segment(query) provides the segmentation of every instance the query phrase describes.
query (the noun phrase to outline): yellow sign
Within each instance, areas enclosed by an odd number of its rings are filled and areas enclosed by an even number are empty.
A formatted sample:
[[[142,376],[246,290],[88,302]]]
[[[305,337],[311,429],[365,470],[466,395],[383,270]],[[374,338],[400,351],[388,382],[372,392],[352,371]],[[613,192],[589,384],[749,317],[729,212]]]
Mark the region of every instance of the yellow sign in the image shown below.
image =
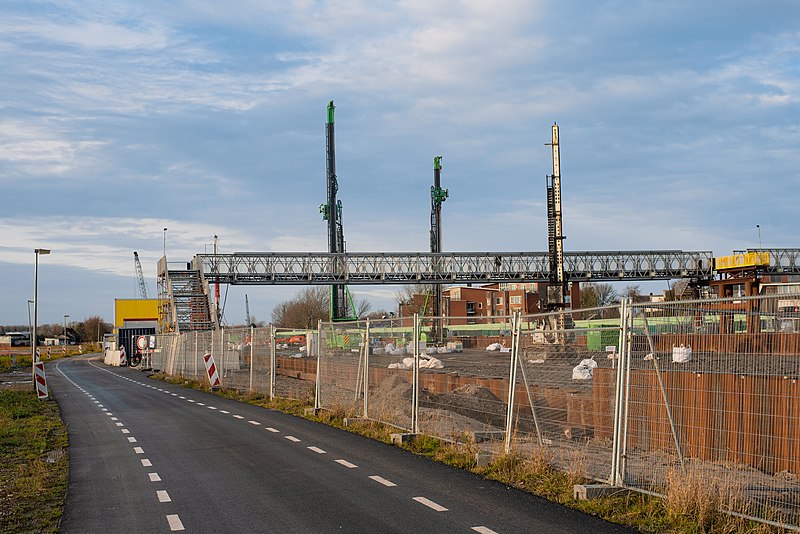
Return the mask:
[[[714,258],[714,269],[719,271],[723,270],[742,269],[750,267],[763,266],[770,266],[770,256],[769,252],[749,252],[742,254],[738,254]]]

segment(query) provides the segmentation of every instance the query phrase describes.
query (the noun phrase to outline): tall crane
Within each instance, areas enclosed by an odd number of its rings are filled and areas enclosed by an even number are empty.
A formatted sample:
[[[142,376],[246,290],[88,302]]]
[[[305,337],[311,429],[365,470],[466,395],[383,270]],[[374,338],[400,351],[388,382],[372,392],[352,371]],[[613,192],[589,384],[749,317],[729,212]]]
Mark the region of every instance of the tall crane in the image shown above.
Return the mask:
[[[552,127],[552,134],[551,141],[553,174],[547,177],[547,205],[548,227],[549,272],[548,297],[547,305],[549,311],[564,310],[567,280],[565,279],[563,245],[562,213],[559,131],[558,125],[554,123]],[[559,315],[559,327],[563,330],[564,322],[564,315]]]
[[[431,253],[442,253],[441,216],[441,209],[442,203],[449,197],[449,190],[441,188],[440,178],[442,166],[441,165],[442,156],[435,156],[433,161],[434,175],[434,183],[431,189],[431,215],[430,248]],[[432,316],[437,317],[441,316],[442,287],[441,284],[435,284],[432,289],[433,297]],[[443,330],[440,324],[435,324],[433,333],[436,340],[441,341],[441,338]],[[433,270],[438,271],[440,266],[438,259],[434,259]]]
[[[145,282],[141,265],[137,251],[133,252],[134,256],[135,270],[139,289],[140,297],[143,299],[148,299],[147,290]]]
[[[338,184],[335,165],[334,103],[331,99],[327,107],[326,124],[326,167],[327,189],[327,203],[320,206],[320,212],[328,224],[328,233],[329,253],[345,253],[345,243],[343,235],[342,216],[342,206],[341,201],[337,200]],[[330,317],[331,321],[354,319],[347,286],[342,284],[331,285],[330,310]]]

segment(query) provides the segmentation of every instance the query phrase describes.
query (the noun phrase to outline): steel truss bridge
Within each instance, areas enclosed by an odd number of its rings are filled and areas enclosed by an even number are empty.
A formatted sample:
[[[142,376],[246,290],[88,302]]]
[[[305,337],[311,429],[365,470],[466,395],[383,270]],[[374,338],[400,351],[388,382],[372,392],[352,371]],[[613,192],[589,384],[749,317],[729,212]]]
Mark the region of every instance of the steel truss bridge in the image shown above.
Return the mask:
[[[548,252],[411,253],[243,253],[195,256],[191,268],[202,273],[207,281],[238,285],[322,285],[337,284],[360,285],[421,283],[438,284],[508,282],[547,282],[549,278]],[[710,251],[693,252],[665,250],[661,251],[609,251],[564,253],[565,278],[570,281],[621,281],[687,278],[708,279],[713,277],[713,257]]]

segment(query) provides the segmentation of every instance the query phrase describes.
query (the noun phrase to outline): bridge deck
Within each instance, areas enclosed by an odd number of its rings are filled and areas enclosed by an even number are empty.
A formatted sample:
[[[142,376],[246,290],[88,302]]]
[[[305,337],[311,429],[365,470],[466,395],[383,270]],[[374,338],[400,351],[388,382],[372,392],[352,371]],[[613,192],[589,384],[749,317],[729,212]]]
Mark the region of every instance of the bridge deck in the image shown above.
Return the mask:
[[[195,256],[192,267],[202,271],[209,282],[217,279],[222,283],[244,285],[303,285],[347,283],[351,285],[429,283],[543,282],[548,281],[549,271],[548,254],[544,252],[421,253],[243,253]],[[573,281],[617,281],[687,278],[710,279],[713,275],[712,253],[707,251],[693,252],[674,250],[656,251],[609,251],[565,253],[564,258],[567,279]]]

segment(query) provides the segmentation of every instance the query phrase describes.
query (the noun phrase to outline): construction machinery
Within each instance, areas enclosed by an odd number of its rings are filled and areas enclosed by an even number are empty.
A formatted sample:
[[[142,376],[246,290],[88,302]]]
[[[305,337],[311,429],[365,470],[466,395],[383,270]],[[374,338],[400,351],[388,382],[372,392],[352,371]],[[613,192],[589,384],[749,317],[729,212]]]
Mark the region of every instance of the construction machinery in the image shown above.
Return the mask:
[[[548,311],[556,311],[564,308],[567,281],[564,272],[563,232],[562,227],[562,214],[559,134],[558,125],[554,123],[552,127],[552,138],[551,142],[553,171],[552,175],[546,177],[547,193],[548,241],[549,275],[548,296],[547,303]]]
[[[345,247],[342,222],[342,206],[341,201],[337,200],[338,184],[335,164],[334,103],[331,99],[327,107],[326,124],[326,153],[327,203],[320,206],[320,212],[328,225],[328,237],[329,253],[345,253]],[[346,284],[335,284],[331,286],[330,305],[330,317],[332,321],[355,320],[351,299]],[[331,261],[342,261],[337,258]]]
[[[435,156],[433,161],[434,175],[434,183],[431,187],[431,215],[430,248],[431,253],[437,254],[442,252],[441,215],[441,210],[442,204],[449,196],[449,190],[441,188],[441,164],[442,156]],[[432,288],[432,316],[437,318],[441,316],[442,284],[435,284]],[[441,342],[441,338],[443,330],[440,324],[434,324],[433,338]],[[432,264],[432,268],[434,272],[440,271],[441,267],[439,258],[435,257]]]
[[[137,279],[140,296],[140,298],[144,299],[148,299],[147,290],[139,257],[137,251],[134,251],[135,274]]]

